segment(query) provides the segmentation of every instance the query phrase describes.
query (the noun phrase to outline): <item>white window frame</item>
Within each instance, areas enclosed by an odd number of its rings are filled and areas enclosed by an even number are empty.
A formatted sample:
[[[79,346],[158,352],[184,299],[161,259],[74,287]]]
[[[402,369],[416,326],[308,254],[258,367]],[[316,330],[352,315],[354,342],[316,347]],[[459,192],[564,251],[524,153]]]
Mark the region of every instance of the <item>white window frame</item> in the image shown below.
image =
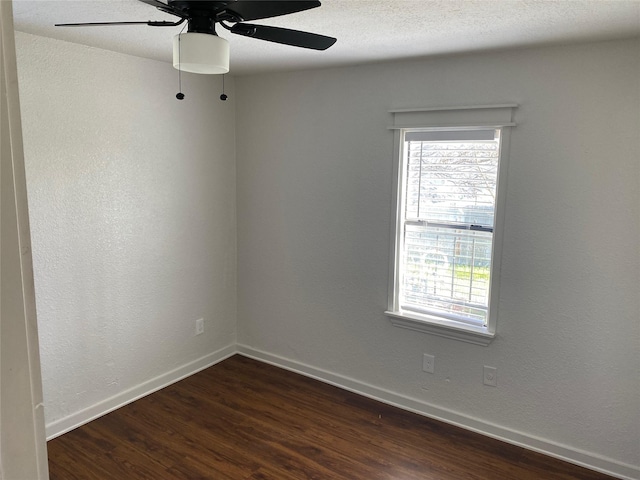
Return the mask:
[[[406,109],[398,109],[389,111],[393,116],[393,123],[389,128],[394,131],[393,197],[396,205],[392,210],[392,220],[389,292],[389,304],[386,314],[394,326],[485,346],[493,340],[497,333],[500,274],[508,160],[510,128],[516,126],[513,120],[516,104]],[[400,269],[403,244],[404,216],[403,212],[405,199],[403,197],[404,173],[404,136],[407,131],[462,130],[485,129],[489,128],[500,129],[500,155],[496,196],[490,280],[490,291],[487,322],[485,326],[468,324],[432,314],[426,314],[402,310],[400,306]]]

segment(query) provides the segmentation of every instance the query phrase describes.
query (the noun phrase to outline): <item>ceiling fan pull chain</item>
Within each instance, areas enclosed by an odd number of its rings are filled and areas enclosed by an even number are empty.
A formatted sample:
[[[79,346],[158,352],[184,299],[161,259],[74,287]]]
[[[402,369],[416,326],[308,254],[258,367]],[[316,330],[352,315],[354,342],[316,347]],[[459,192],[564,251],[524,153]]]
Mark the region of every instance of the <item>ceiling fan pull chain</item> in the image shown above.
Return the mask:
[[[224,92],[225,89],[224,86],[225,75],[223,73],[222,78],[222,93],[220,96],[220,100],[225,101],[226,101],[228,97]]]
[[[177,100],[183,100],[185,97],[181,90],[181,66],[180,62],[181,40],[181,34],[183,30],[184,32],[184,25],[178,37],[178,65],[179,87],[179,91],[176,95]]]

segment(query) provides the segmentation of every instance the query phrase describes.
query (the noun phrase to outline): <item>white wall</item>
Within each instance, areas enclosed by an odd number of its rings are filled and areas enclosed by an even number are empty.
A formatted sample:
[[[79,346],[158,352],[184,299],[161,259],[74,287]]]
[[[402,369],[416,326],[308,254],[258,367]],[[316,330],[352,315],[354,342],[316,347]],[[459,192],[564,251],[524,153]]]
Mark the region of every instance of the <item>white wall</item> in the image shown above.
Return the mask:
[[[623,476],[640,476],[640,300],[640,183],[640,42],[625,41],[310,71],[237,78],[238,342],[241,351],[417,410]],[[509,102],[519,103],[511,143],[497,339],[486,348],[392,327],[386,317],[390,236],[392,145],[389,108],[490,104]],[[498,388],[482,386],[482,365],[498,367]],[[421,372],[422,353],[435,354],[436,374]]]
[[[182,83],[185,101],[177,101],[178,76],[172,65],[20,33],[16,34],[31,224],[46,420],[50,437],[233,352],[236,332],[235,159],[233,80],[227,82],[230,100],[225,103],[218,100],[220,78],[183,74]],[[205,318],[205,334],[195,337],[194,331],[196,318]]]

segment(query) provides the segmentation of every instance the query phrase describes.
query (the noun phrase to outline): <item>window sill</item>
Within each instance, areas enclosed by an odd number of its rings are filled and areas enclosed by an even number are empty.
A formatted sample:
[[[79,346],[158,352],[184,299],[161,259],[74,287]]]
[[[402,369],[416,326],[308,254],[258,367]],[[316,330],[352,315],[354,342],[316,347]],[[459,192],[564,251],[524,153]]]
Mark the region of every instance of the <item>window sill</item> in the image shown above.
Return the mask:
[[[430,317],[423,317],[419,315],[402,312],[386,311],[385,314],[394,326],[439,336],[451,339],[483,346],[488,346],[495,337],[495,333],[490,333],[486,327],[478,327],[469,325],[461,326],[455,325],[451,322]]]

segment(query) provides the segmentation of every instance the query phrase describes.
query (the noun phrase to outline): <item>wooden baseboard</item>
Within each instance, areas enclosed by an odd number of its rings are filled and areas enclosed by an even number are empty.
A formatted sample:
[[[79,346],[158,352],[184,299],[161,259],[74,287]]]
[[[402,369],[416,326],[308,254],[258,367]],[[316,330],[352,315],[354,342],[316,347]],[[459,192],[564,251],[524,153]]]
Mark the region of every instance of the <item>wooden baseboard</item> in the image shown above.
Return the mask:
[[[59,420],[45,425],[47,441],[52,439],[132,402],[218,363],[237,353],[235,345],[230,345],[175,369],[165,373],[107,399]]]
[[[609,458],[556,443],[552,441],[536,437],[446,409],[367,384],[354,379],[342,376],[288,359],[257,350],[245,345],[237,345],[237,352],[247,357],[295,372],[393,406],[450,424],[559,459],[626,480],[640,479],[640,467],[621,463]]]

